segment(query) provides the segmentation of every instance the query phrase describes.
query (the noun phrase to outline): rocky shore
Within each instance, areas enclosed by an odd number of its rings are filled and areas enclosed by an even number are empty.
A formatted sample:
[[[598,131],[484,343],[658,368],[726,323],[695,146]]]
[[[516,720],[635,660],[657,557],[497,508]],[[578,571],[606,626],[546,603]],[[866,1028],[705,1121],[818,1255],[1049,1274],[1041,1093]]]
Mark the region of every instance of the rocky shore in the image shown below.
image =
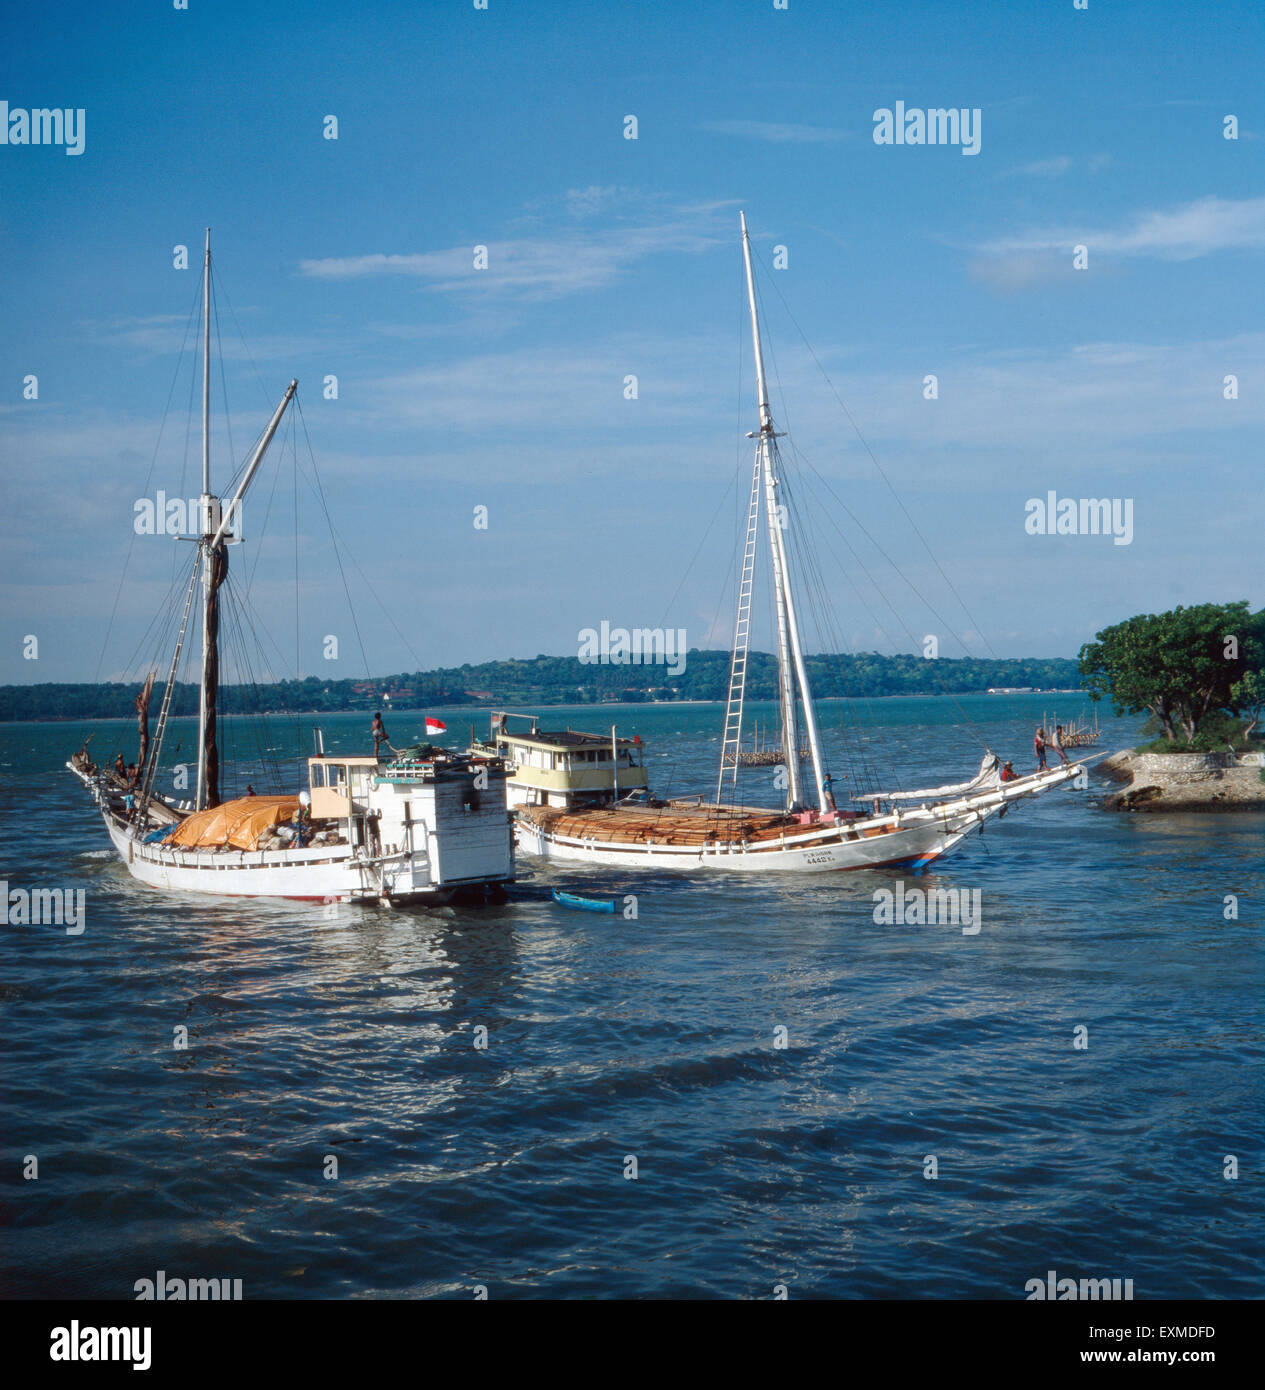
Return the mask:
[[[1192,754],[1140,754],[1129,748],[1098,763],[1095,770],[1120,788],[1104,797],[1101,805],[1107,809],[1127,811],[1163,811],[1194,812],[1244,810],[1265,810],[1265,783],[1260,762],[1245,763],[1230,753]],[[1259,760],[1260,754],[1248,755]]]

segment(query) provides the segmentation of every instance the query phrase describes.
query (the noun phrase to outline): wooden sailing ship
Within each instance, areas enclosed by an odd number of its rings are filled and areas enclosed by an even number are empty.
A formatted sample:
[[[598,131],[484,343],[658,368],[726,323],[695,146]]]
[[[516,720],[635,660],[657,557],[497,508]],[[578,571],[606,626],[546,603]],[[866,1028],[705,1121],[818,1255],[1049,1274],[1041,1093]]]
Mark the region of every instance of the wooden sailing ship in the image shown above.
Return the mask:
[[[218,733],[222,590],[228,575],[232,523],[298,387],[292,379],[256,446],[228,505],[212,490],[210,450],[210,231],[204,257],[202,345],[202,481],[199,528],[153,743],[149,737],[149,708],[155,677],[151,673],[137,699],[139,746],[136,766],[97,766],[84,743],[67,764],[98,806],[112,844],[133,877],[153,888],[228,896],[270,896],[327,901],[442,902],[460,894],[495,894],[513,878],[513,848],[503,765],[496,757],[450,754],[441,749],[381,762],[376,756],[317,755],[307,760],[307,787],[284,794],[221,799],[221,764]],[[159,791],[160,759],[196,599],[201,635],[196,787],[192,801],[176,801]]]
[[[886,866],[921,868],[954,849],[973,831],[1014,803],[1068,782],[1081,771],[1073,765],[1002,781],[1000,760],[987,750],[976,773],[958,783],[911,790],[879,791],[852,798],[868,804],[867,811],[839,809],[824,752],[804,655],[785,533],[794,526],[780,483],[782,461],[769,402],[746,218],[740,214],[742,251],[755,364],[759,425],[749,436],[755,444],[719,769],[714,800],[656,802],[645,787],[623,796],[609,786],[567,796],[565,786],[516,809],[519,847],[546,858],[622,868],[720,869],[743,872],[848,870]],[[765,747],[743,748],[743,727],[754,577],[762,513],[767,538],[776,622],[781,745],[774,760],[785,769],[786,799],[781,807],[761,809],[736,804],[739,768],[771,764]]]

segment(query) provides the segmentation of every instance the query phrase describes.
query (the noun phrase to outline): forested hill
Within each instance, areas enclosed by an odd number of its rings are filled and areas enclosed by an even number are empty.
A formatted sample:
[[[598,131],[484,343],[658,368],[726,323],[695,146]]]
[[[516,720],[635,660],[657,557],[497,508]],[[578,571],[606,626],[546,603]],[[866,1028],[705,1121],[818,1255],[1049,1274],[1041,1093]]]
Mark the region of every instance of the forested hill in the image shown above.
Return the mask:
[[[585,663],[576,658],[543,656],[395,675],[368,680],[310,678],[259,686],[228,686],[221,688],[221,709],[227,712],[294,711],[313,712],[387,708],[433,708],[458,705],[502,705],[513,707],[660,700],[723,700],[728,687],[729,653],[691,649],[679,676],[663,665],[605,665]],[[807,658],[810,677],[817,697],[983,692],[992,687],[1068,689],[1081,685],[1076,661],[1069,659],[981,660],[861,654]],[[139,684],[57,684],[0,686],[0,721],[132,717]],[[776,664],[772,654],[751,653],[746,694],[752,699],[777,699]],[[171,702],[174,716],[197,713],[198,686],[180,683]],[[156,689],[151,712],[156,715],[162,697]]]

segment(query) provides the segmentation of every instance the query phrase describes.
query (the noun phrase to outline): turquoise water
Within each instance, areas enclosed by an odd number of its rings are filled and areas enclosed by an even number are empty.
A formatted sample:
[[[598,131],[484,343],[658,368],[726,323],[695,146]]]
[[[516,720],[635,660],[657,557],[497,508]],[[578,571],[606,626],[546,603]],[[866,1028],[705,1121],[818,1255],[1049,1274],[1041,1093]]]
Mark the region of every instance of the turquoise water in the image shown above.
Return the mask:
[[[1258,1295],[1261,1274],[1260,1118],[1262,815],[1120,817],[1095,809],[1096,783],[1015,810],[921,879],[889,872],[785,878],[608,875],[520,863],[521,879],[505,906],[408,911],[167,897],[139,888],[109,854],[100,820],[63,764],[86,729],[82,725],[0,726],[4,873],[11,887],[84,889],[85,931],[9,924],[2,967],[5,1292],[123,1298],[160,1268],[170,1276],[241,1278],[245,1298],[370,1295],[611,1296],[790,1296],[1022,1297],[1029,1277],[1132,1277],[1136,1298]],[[837,778],[844,744],[865,751],[852,775],[928,782],[961,778],[977,767],[981,744],[946,697],[821,706]],[[716,706],[545,711],[545,723],[642,735],[657,792],[711,789],[719,750]],[[1077,716],[1080,696],[962,698],[981,739],[1024,768],[1042,711]],[[983,929],[876,924],[874,894],[900,886],[978,889]],[[549,900],[551,886],[636,898],[637,918],[568,911]],[[271,757],[310,751],[310,725],[273,719],[264,734]],[[324,717],[328,749],[367,749],[366,717]],[[97,733],[93,753],[134,755],[134,730],[120,722]],[[1104,718],[1104,749],[1129,745],[1137,723]],[[420,734],[421,715],[387,715],[396,745]],[[455,741],[486,713],[438,710]],[[38,1179],[22,1179],[25,1155],[38,1158]]]

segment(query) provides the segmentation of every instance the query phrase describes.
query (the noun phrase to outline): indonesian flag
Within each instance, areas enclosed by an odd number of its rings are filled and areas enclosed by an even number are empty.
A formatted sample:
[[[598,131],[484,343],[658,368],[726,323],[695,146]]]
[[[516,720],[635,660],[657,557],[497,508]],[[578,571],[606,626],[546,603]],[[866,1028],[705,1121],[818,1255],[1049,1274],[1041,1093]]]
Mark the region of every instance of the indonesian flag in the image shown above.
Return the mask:
[[[427,735],[438,734],[446,731],[446,725],[439,720],[428,717],[425,720],[425,731]]]

